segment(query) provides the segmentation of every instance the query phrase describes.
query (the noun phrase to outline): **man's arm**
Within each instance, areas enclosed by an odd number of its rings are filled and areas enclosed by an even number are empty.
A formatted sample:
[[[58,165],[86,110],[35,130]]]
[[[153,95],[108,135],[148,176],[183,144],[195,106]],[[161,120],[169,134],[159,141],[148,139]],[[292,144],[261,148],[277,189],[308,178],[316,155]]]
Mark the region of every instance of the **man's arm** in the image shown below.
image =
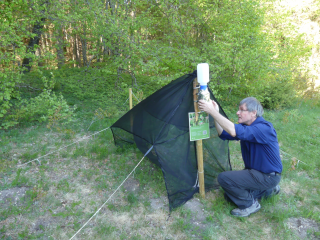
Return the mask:
[[[223,129],[215,119],[214,120],[215,127],[217,131],[219,136],[222,134],[223,130]]]
[[[214,101],[212,99],[212,102],[207,102],[203,100],[201,100],[198,102],[200,110],[205,112],[209,114],[213,117],[215,121],[215,125],[219,135],[220,136],[223,130],[224,130],[234,137],[236,136],[235,125],[229,120],[223,116],[219,113],[219,109],[218,104]]]

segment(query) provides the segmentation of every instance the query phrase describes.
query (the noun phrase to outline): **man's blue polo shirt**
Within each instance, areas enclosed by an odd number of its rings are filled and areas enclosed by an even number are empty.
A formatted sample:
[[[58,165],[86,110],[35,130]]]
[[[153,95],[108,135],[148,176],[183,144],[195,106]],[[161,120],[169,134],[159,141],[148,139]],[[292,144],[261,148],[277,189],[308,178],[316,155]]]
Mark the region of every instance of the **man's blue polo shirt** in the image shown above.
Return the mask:
[[[249,126],[242,124],[235,124],[236,136],[237,137],[233,137],[224,130],[219,137],[223,140],[240,140],[242,155],[246,169],[254,169],[266,173],[276,172],[281,173],[282,171],[282,163],[280,157],[279,146],[276,132],[272,124],[264,119],[263,117],[259,117]]]

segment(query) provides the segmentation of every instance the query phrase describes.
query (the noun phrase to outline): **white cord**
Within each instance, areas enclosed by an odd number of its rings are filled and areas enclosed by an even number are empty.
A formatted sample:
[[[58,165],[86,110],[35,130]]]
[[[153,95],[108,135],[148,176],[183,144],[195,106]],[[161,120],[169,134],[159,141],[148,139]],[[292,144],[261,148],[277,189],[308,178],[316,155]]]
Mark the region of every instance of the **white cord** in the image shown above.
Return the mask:
[[[17,166],[20,167],[29,163],[34,162],[32,161],[36,161],[40,162],[39,159],[51,154],[59,151],[72,145],[81,141],[97,134],[110,128],[109,126],[108,128],[106,128],[102,130],[101,130],[98,132],[83,138],[66,146],[62,147],[55,151],[50,152],[47,154],[33,160],[32,160],[20,165]]]
[[[78,230],[69,240],[73,239],[91,220],[104,206],[112,197],[124,183],[135,170],[139,165],[148,153],[152,150],[153,146],[151,146],[151,147],[139,162],[134,168],[131,172],[125,179],[112,194],[107,200],[95,213],[91,218],[90,216],[90,219]]]
[[[138,102],[141,102],[134,94],[132,91],[133,96],[135,97]]]

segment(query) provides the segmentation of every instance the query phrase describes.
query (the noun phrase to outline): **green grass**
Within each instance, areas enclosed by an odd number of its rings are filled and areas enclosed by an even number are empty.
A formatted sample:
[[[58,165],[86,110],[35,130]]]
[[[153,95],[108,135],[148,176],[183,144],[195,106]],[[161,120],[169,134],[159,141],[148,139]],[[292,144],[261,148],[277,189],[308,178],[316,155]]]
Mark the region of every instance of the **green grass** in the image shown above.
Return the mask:
[[[113,93],[108,97],[103,97],[101,103],[97,101],[99,94],[90,97],[87,93],[72,92],[67,89],[73,78],[64,84],[64,80],[71,75],[59,76],[61,84],[57,91],[63,93],[69,104],[77,105],[76,117],[71,123],[54,128],[48,129],[45,123],[21,123],[15,128],[1,132],[0,152],[1,156],[0,167],[0,191],[27,188],[24,196],[15,204],[13,199],[1,204],[0,213],[0,239],[66,239],[72,236],[110,196],[143,157],[142,153],[134,146],[119,148],[114,145],[111,131],[107,130],[70,146],[64,147],[109,126],[128,110],[127,104],[123,105],[126,99],[126,89],[115,88],[107,80],[106,90]],[[183,206],[169,215],[167,203],[157,210],[153,209],[154,200],[167,199],[166,190],[161,170],[146,159],[139,166],[130,178],[139,183],[138,190],[131,192],[122,187],[79,235],[79,239],[109,239],[139,239],[299,239],[299,232],[293,223],[309,221],[303,228],[309,238],[318,237],[320,230],[319,190],[320,182],[319,178],[320,106],[309,102],[298,102],[294,108],[265,112],[265,119],[271,121],[276,129],[281,146],[284,169],[281,182],[281,193],[273,198],[261,201],[262,210],[246,219],[232,217],[229,212],[235,207],[224,201],[222,190],[215,190],[207,193],[206,198],[200,200],[205,217],[201,223],[203,228],[196,226],[192,220],[194,213]],[[230,142],[230,150],[233,169],[243,169],[239,142]],[[153,90],[145,88],[146,79],[142,79],[139,83],[146,97]],[[234,107],[227,107],[230,119],[237,120]],[[19,168],[18,165],[39,157],[41,165],[36,161]],[[52,151],[58,151],[42,158],[40,157]],[[196,193],[195,198],[201,198]],[[311,228],[318,225],[318,229]],[[74,74],[80,76],[81,72]],[[154,91],[160,86],[156,85]]]

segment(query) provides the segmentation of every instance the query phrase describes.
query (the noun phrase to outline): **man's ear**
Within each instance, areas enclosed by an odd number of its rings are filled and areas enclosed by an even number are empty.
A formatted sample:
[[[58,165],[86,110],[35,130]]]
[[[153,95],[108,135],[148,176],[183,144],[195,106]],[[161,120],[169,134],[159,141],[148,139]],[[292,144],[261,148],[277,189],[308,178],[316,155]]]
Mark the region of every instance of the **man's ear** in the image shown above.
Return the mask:
[[[257,116],[257,111],[255,110],[251,112],[253,113],[256,118]]]

